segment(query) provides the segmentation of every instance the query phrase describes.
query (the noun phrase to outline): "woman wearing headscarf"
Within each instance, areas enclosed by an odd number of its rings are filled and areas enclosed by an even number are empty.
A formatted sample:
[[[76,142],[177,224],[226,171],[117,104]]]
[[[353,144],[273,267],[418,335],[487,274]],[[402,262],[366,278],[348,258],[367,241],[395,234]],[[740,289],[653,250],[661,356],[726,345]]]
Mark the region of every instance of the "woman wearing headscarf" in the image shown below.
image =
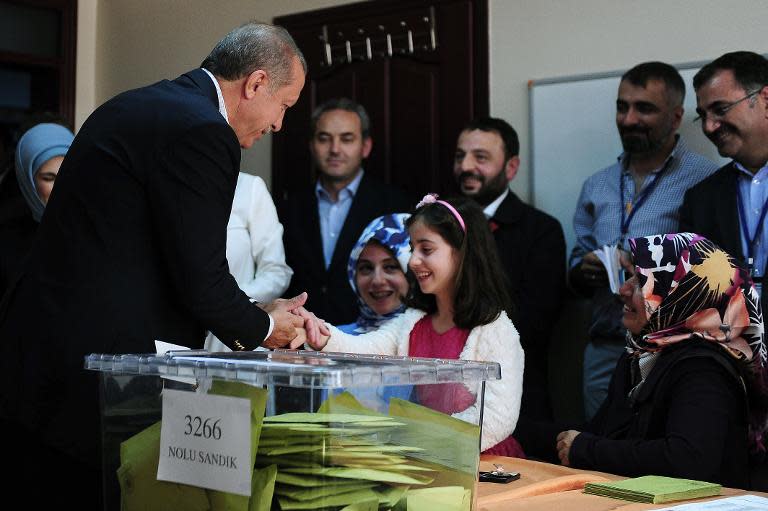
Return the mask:
[[[404,222],[411,215],[404,213],[396,213],[381,216],[370,222],[363,232],[351,251],[347,268],[349,283],[356,295],[359,309],[359,316],[355,322],[338,328],[348,334],[358,335],[377,329],[382,323],[402,313],[406,308],[403,301],[408,292],[408,282],[406,278],[407,266],[411,253],[409,235]]]
[[[553,448],[563,464],[585,469],[599,470],[628,476],[661,475],[709,481],[740,488],[750,488],[749,459],[765,451],[764,438],[766,430],[766,350],[760,302],[747,271],[714,243],[696,234],[684,233],[637,238],[630,241],[636,274],[621,287],[620,295],[625,307],[623,321],[627,329],[627,350],[616,366],[607,398],[594,418],[582,428],[557,432],[555,427],[539,434],[546,437],[550,456]],[[523,443],[528,453],[536,451],[536,446],[524,436]]]
[[[15,168],[17,181],[23,197],[29,209],[29,213],[9,221],[0,227],[0,244],[3,248],[0,252],[0,297],[5,291],[15,274],[20,270],[23,261],[27,254],[49,198],[61,164],[74,138],[73,133],[65,127],[54,123],[41,123],[26,131],[17,144],[15,155]]]

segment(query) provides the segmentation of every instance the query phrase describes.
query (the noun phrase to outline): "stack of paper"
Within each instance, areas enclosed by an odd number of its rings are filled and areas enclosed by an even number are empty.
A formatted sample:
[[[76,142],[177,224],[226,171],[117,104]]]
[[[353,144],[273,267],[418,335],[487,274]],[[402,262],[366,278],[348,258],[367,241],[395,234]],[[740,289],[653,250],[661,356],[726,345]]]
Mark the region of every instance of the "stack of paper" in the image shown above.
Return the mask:
[[[265,418],[256,459],[257,466],[277,465],[275,493],[282,510],[294,510],[339,507],[375,501],[377,507],[393,508],[403,496],[408,487],[426,485],[433,481],[432,470],[405,457],[407,453],[420,451],[420,447],[387,444],[391,431],[404,425],[391,417],[374,415],[339,413],[290,413]]]
[[[598,483],[587,483],[584,488],[584,493],[598,495],[635,502],[658,504],[668,502],[721,495],[721,485],[707,482],[658,476],[644,476],[636,478],[610,482]]]

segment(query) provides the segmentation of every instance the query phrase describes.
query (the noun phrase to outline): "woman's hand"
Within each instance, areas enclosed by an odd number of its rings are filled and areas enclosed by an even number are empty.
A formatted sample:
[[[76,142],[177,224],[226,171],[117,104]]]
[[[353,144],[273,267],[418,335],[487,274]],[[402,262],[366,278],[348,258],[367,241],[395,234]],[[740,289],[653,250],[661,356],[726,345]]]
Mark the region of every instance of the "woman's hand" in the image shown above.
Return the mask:
[[[567,430],[559,433],[556,439],[557,442],[556,447],[561,464],[565,466],[570,466],[569,452],[574,440],[581,432],[573,430]]]

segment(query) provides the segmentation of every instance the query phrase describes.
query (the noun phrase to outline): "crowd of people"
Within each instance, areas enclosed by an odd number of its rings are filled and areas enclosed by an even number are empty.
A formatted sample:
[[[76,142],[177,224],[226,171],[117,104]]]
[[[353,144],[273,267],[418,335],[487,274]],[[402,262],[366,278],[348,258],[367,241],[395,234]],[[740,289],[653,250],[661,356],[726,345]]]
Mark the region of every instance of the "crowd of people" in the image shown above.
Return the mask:
[[[763,229],[768,203],[768,60],[754,52],[728,52],[703,67],[693,80],[700,126],[721,156],[733,160],[720,168],[689,148],[678,133],[683,114],[684,82],[675,68],[662,62],[639,63],[622,76],[616,100],[616,125],[624,150],[615,162],[584,181],[572,222],[577,242],[567,262],[563,229],[556,219],[522,201],[508,187],[520,168],[518,134],[500,118],[474,118],[458,133],[453,171],[457,197],[424,196],[421,202],[363,170],[372,149],[371,122],[363,105],[344,97],[320,103],[312,115],[309,147],[318,175],[316,183],[274,204],[262,179],[240,172],[240,150],[282,126],[284,112],[299,99],[307,69],[303,55],[285,29],[251,22],[225,36],[198,68],[175,79],[120,94],[97,109],[75,135],[57,123],[41,123],[24,133],[16,146],[15,179],[0,181],[0,187],[18,183],[19,208],[0,219],[0,293],[4,294],[0,308],[0,426],[34,442],[39,454],[98,483],[98,391],[95,376],[81,369],[84,354],[152,352],[155,338],[216,351],[280,347],[499,362],[503,378],[486,385],[481,450],[487,453],[541,458],[571,466],[629,475],[656,474],[707,480],[747,489],[755,485],[750,468],[763,463],[768,414],[762,278],[768,261],[768,232]],[[591,300],[593,308],[583,367],[585,424],[559,424],[551,408],[548,368],[549,344],[567,286]],[[428,386],[415,386],[408,398],[460,419],[479,422],[481,402],[461,384],[435,392]],[[628,278],[617,294],[610,290],[606,270],[594,252],[604,246],[616,246]],[[27,483],[37,477],[31,460],[15,475]]]

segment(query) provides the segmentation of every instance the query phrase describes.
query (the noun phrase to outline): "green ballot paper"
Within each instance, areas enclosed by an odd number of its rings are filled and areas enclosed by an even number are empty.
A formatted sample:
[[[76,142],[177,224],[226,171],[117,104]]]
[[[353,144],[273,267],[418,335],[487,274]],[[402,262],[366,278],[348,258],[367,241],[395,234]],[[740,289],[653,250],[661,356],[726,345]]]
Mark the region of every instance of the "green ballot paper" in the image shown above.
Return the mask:
[[[645,476],[617,481],[597,483],[587,483],[584,488],[584,493],[637,502],[655,504],[720,495],[721,485],[707,482],[658,476]]]

